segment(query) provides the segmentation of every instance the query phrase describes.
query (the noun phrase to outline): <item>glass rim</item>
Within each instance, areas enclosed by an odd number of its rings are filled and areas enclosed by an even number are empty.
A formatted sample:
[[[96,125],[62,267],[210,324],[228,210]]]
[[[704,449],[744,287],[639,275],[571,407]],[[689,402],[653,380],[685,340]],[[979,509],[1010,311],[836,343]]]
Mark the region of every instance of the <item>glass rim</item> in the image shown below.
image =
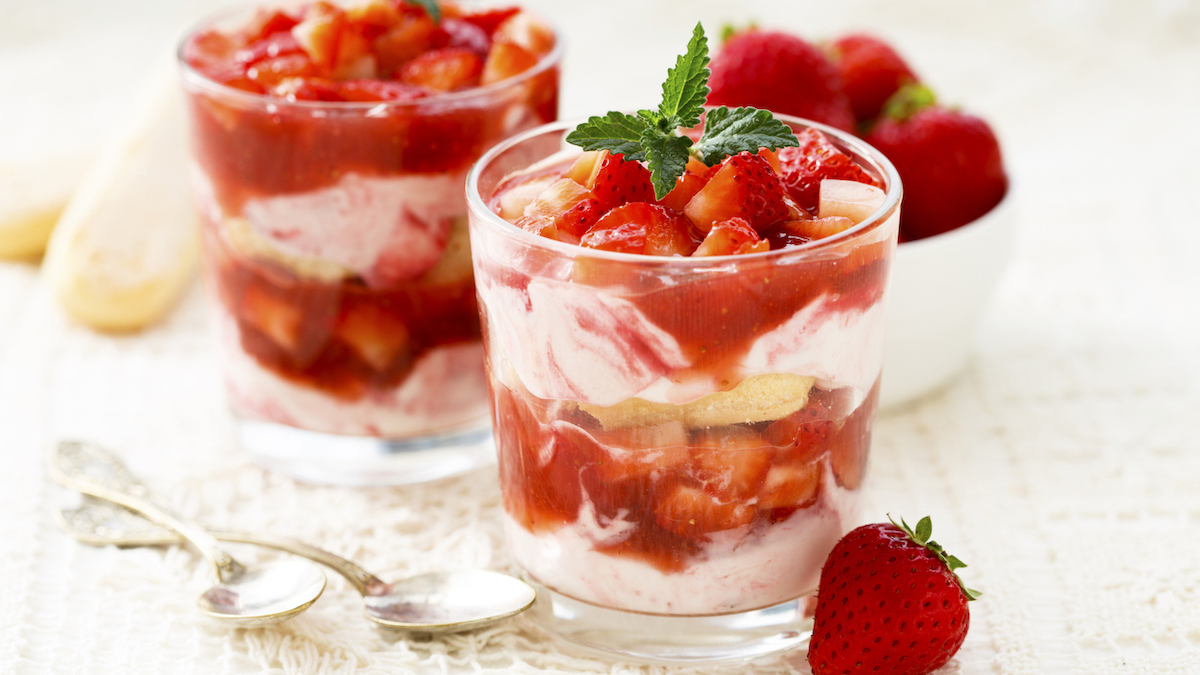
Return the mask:
[[[510,137],[489,149],[471,167],[466,178],[468,215],[478,214],[496,233],[524,241],[532,246],[545,248],[570,255],[624,262],[635,262],[643,266],[718,267],[737,261],[757,261],[817,253],[834,248],[881,224],[899,205],[903,190],[899,175],[894,166],[882,152],[852,134],[813,120],[772,112],[777,119],[819,130],[843,144],[860,157],[874,164],[886,184],[884,203],[873,213],[855,226],[831,236],[764,252],[695,257],[687,256],[658,256],[587,248],[537,235],[503,219],[488,206],[479,192],[478,183],[482,171],[501,154],[523,142],[547,133],[566,130],[583,122],[586,118],[551,122]]]
[[[521,12],[528,12],[550,29],[555,38],[554,46],[530,68],[514,76],[485,85],[454,92],[443,92],[417,99],[402,101],[322,101],[294,100],[246,91],[213,80],[190,65],[184,57],[184,50],[189,40],[204,30],[231,18],[269,8],[299,7],[304,3],[293,1],[247,5],[243,4],[215,12],[191,26],[180,40],[175,50],[175,58],[183,81],[209,93],[250,104],[269,105],[306,110],[368,111],[383,107],[387,109],[409,109],[459,103],[486,98],[532,79],[561,63],[565,50],[563,37],[557,26],[538,13],[522,8]],[[467,2],[464,5],[492,6],[486,3]]]

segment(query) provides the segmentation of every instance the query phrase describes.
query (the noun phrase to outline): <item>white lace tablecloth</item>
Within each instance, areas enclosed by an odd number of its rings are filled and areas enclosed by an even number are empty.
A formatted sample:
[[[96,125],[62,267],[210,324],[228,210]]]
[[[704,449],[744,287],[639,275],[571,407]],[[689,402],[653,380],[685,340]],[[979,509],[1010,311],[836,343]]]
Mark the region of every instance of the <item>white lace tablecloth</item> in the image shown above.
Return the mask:
[[[654,104],[662,76],[699,17],[714,35],[724,21],[785,26],[815,38],[863,27],[890,37],[945,98],[991,119],[1002,137],[1018,193],[1019,249],[978,334],[976,353],[962,377],[938,394],[879,419],[872,454],[869,517],[933,515],[936,538],[971,565],[963,574],[986,595],[972,606],[972,632],[944,673],[1200,673],[1200,263],[1200,130],[1200,4],[1192,0],[946,2],[744,2],[632,0],[593,3],[529,1],[560,26],[569,42],[561,113],[566,117]],[[87,438],[121,451],[135,471],[183,511],[208,523],[295,536],[352,558],[381,573],[406,574],[441,568],[506,567],[494,471],[486,471],[430,487],[349,489],[302,485],[250,466],[232,441],[199,285],[163,324],[136,336],[100,336],[70,322],[53,303],[35,264],[0,264],[0,673],[249,673],[666,672],[567,654],[518,623],[437,639],[382,638],[359,615],[359,598],[337,577],[311,611],[277,628],[231,630],[204,619],[193,606],[208,581],[208,569],[190,549],[90,549],[57,532],[51,511],[73,501],[46,477],[45,457],[57,438]],[[0,164],[19,165],[53,152],[87,155],[119,124],[151,63],[207,2],[0,0]],[[801,654],[757,664],[762,673],[809,672]]]

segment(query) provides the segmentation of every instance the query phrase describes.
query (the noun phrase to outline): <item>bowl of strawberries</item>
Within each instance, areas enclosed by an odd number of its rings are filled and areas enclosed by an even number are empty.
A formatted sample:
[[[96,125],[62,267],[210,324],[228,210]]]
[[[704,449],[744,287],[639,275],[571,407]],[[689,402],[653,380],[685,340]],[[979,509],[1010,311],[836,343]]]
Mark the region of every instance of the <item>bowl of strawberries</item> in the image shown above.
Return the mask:
[[[985,121],[958,108],[943,105],[894,48],[878,37],[856,33],[818,45],[786,32],[754,28],[733,32],[712,59],[710,105],[748,105],[809,119],[857,134],[892,160],[901,178],[904,192],[897,253],[894,259],[889,294],[880,405],[887,408],[912,401],[945,387],[967,367],[980,320],[1013,253],[1015,232],[1013,200],[997,136]]]

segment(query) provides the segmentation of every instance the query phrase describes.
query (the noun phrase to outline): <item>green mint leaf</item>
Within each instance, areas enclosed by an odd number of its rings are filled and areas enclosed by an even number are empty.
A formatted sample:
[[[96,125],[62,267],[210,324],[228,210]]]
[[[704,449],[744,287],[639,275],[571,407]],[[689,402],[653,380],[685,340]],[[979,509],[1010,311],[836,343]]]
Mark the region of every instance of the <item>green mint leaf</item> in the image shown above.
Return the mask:
[[[436,0],[412,0],[410,1],[424,9],[425,11],[435,24],[440,24],[441,17],[440,10]]]
[[[714,166],[726,157],[743,152],[756,152],[765,147],[774,150],[784,147],[794,147],[799,145],[797,138],[789,126],[774,117],[769,111],[745,107],[733,108],[720,107],[707,110],[704,133],[694,149],[708,166]]]
[[[690,137],[664,134],[655,129],[647,129],[642,138],[642,144],[650,171],[656,199],[662,199],[676,186],[677,180],[685,171],[689,156],[688,149],[692,143]]]
[[[566,136],[566,142],[582,147],[586,151],[605,149],[615,154],[622,154],[629,161],[641,161],[646,159],[642,144],[643,134],[650,128],[647,120],[640,116],[635,116],[613,111],[602,117],[594,116],[578,126]]]
[[[709,61],[707,40],[702,25],[698,22],[695,27],[685,54],[678,57],[674,68],[669,69],[667,77],[662,86],[663,96],[659,108],[662,117],[672,122],[671,129],[662,129],[666,131],[673,131],[675,127],[692,127],[699,123],[705,102],[710,90],[707,84],[709,76],[708,65]]]
[[[645,121],[650,129],[655,129],[664,134],[668,134],[672,132],[674,127],[670,125],[671,120],[662,116],[658,111],[650,110],[639,110],[636,114],[641,119]]]

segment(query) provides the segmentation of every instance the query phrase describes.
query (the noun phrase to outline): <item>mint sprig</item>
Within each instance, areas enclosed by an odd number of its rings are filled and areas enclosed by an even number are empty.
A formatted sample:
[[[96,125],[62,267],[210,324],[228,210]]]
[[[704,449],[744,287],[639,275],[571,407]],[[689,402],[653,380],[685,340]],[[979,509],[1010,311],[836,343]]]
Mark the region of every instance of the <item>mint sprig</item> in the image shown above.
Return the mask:
[[[709,93],[708,80],[710,75],[707,39],[701,24],[697,23],[686,51],[669,70],[662,87],[663,96],[657,110],[640,110],[634,115],[612,111],[602,117],[591,117],[566,136],[566,141],[587,150],[604,150],[624,156],[627,161],[647,161],[657,199],[661,199],[674,188],[679,177],[684,173],[689,157],[695,156],[709,166],[714,166],[726,157],[743,152],[756,152],[763,148],[774,150],[799,144],[792,129],[767,111],[753,108],[711,108],[705,113],[704,105]],[[705,131],[696,144],[679,129],[689,129],[700,123],[702,115],[706,116]]]
[[[953,573],[956,581],[970,602],[982,596],[982,592],[968,588],[955,571],[968,566],[956,557],[947,553],[941,545],[930,539],[932,531],[931,518],[927,516],[918,521],[916,528],[911,528],[902,517],[899,525],[888,515],[890,523],[900,528],[916,543],[932,551],[949,569]]]
[[[441,16],[440,9],[436,0],[408,0],[411,2],[421,7],[432,20],[436,24],[440,24]]]

